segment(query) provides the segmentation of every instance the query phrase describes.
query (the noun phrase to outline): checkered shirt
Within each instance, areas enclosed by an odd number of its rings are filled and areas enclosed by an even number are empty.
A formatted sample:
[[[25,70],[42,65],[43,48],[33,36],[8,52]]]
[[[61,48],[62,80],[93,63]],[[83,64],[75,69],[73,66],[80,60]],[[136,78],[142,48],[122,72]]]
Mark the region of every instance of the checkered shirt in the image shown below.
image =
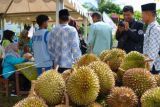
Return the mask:
[[[67,24],[65,24],[61,25],[63,24],[59,25],[54,28],[53,29],[50,34],[49,42],[48,44],[49,52],[51,56],[53,61],[54,61],[55,66],[58,65],[62,68],[71,68],[73,63],[77,59],[81,56],[81,51],[79,45],[79,39],[77,31],[74,27],[72,27]]]
[[[148,25],[146,33],[144,38],[144,42],[143,53],[149,57],[149,58],[153,59],[153,62],[150,63],[150,67],[152,68],[154,64],[156,70],[160,70],[160,57],[158,53],[159,53],[160,49],[160,25],[155,21],[153,22],[152,23]]]

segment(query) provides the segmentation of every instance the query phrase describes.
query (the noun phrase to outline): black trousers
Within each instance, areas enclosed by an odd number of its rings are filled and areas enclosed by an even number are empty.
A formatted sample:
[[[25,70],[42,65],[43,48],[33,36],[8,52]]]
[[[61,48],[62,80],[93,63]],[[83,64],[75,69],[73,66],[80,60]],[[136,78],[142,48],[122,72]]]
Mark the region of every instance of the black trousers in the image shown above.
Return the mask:
[[[71,68],[59,68],[58,71],[60,73],[62,73],[67,70]]]
[[[20,86],[20,90],[25,91],[29,91],[31,87],[31,82],[22,74],[20,74],[19,76],[19,80],[20,84],[19,82]],[[16,88],[15,74],[13,74],[8,78],[9,80],[9,82],[10,80],[12,84],[11,85],[12,90],[15,90]]]
[[[152,74],[159,74],[160,72],[160,70],[156,70],[154,64],[151,71]]]

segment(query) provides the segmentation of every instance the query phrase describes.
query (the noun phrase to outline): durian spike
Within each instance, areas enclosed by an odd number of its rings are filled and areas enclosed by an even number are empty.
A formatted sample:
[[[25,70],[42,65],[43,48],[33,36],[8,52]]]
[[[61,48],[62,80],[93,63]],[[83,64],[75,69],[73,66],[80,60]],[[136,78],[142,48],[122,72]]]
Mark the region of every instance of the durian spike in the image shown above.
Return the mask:
[[[118,68],[118,70],[125,72],[125,70],[121,68]]]
[[[147,59],[146,58],[145,63],[152,62],[154,60],[152,59]]]
[[[56,65],[55,70],[58,71],[59,67],[59,65]]]

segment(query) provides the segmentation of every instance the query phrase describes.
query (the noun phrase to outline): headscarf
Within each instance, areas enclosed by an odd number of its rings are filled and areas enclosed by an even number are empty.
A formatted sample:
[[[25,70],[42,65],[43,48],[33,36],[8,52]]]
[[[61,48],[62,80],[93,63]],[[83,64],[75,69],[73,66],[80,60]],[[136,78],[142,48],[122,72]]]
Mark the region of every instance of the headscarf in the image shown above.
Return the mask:
[[[17,47],[18,49],[18,44],[16,43],[11,43],[10,45],[5,48],[5,57],[9,55],[19,58],[20,56],[17,51],[18,50]]]

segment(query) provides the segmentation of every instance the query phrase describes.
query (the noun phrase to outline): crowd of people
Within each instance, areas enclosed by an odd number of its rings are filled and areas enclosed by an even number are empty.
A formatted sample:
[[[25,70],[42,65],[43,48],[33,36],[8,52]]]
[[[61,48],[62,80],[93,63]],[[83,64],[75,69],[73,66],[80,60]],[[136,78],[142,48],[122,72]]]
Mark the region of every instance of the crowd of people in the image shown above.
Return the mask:
[[[31,40],[28,36],[28,29],[23,30],[20,35],[18,43],[14,43],[13,40],[15,33],[9,30],[5,30],[4,33],[3,40],[1,44],[4,49],[4,55],[1,51],[1,55],[2,69],[2,75],[4,79],[13,78],[14,72],[10,72],[15,70],[15,65],[21,63],[29,61],[32,57],[32,55],[26,53],[32,53],[35,61],[35,65],[37,69],[38,76],[42,75],[43,69],[48,70],[55,68],[57,66],[59,66],[58,72],[63,73],[66,69],[71,69],[73,64],[82,56],[82,54],[88,53],[92,53],[98,56],[102,51],[112,49],[112,30],[111,26],[107,23],[103,22],[101,13],[95,12],[91,15],[94,23],[90,25],[90,28],[87,40],[84,41],[82,31],[79,27],[78,29],[76,22],[70,18],[70,14],[67,9],[63,9],[59,11],[59,25],[55,26],[50,33],[47,29],[49,19],[47,15],[41,15],[37,16],[36,21],[39,27],[40,28],[36,31]],[[134,10],[132,6],[125,6],[123,9],[124,20],[119,21],[118,28],[116,34],[116,38],[118,42],[117,48],[123,49],[128,53],[132,51],[137,51],[145,55],[154,61],[150,63],[151,68],[151,72],[155,74],[160,72],[160,60],[159,56],[160,52],[160,27],[156,20],[156,3],[150,3],[148,4],[142,5],[142,17],[143,23],[134,19]],[[147,29],[143,30],[145,25],[147,25]]]

